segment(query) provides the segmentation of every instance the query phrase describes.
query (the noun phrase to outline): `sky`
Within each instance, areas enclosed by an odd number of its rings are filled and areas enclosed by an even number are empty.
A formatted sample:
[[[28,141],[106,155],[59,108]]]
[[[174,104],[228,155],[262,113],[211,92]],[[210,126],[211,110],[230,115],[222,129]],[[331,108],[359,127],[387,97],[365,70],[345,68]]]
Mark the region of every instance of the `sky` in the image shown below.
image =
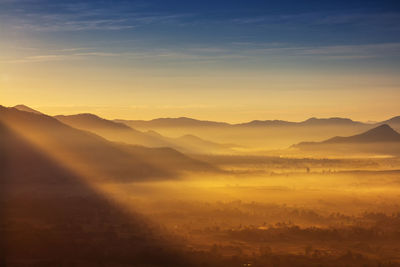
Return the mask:
[[[396,1],[334,1],[318,0],[297,1],[291,0],[269,1],[181,1],[175,0],[107,1],[0,0],[0,104],[7,106],[25,104],[52,115],[91,112],[107,118],[140,119],[181,116],[231,122],[240,122],[252,120],[281,119],[297,121],[313,117],[348,117],[358,120],[381,120],[400,115],[400,3]]]

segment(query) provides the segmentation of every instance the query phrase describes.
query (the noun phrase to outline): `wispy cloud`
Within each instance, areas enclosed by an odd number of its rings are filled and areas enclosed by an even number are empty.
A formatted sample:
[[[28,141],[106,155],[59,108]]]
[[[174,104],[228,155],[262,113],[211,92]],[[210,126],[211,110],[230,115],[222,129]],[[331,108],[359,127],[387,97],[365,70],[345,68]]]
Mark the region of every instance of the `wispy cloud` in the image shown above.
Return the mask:
[[[42,62],[55,61],[59,61],[69,59],[71,59],[69,55],[56,55],[51,54],[47,55],[44,55],[28,56],[15,59],[10,59],[1,61],[4,63],[29,63]]]
[[[373,44],[351,45],[330,46],[320,47],[307,47],[300,49],[296,51],[299,55],[312,56],[317,56],[321,58],[332,59],[352,59],[375,58],[382,58],[387,57],[400,56],[400,43],[385,43],[383,44]]]
[[[7,24],[7,26],[17,30],[44,32],[60,32],[83,31],[113,31],[134,29],[139,26],[143,25],[156,23],[160,24],[176,20],[188,15],[182,14],[168,14],[141,12],[135,10],[135,6],[130,2],[128,7],[121,3],[105,7],[105,5],[97,5],[94,3],[63,3],[52,2],[45,4],[42,10],[33,5],[27,5],[23,6],[17,5],[9,5],[2,11],[0,5],[0,13],[3,24]]]
[[[72,48],[54,49],[52,54],[40,54],[5,60],[1,62],[14,63],[29,63],[72,60],[84,60],[89,58],[104,57],[102,58],[113,57],[122,60],[158,62],[189,62],[206,63],[230,61],[234,61],[239,62],[249,60],[266,60],[277,57],[284,59],[298,60],[302,58],[310,58],[322,60],[359,60],[377,58],[387,58],[400,57],[400,43],[391,43],[360,45],[320,46],[292,46],[281,44],[257,44],[249,43],[247,44],[233,44],[232,46],[216,47],[193,47],[162,49],[148,48],[150,49],[143,48],[135,50],[125,50],[121,52],[110,50],[101,51],[82,48]]]
[[[388,43],[368,44],[346,45],[335,45],[295,46],[286,44],[266,43],[267,44],[259,43],[233,43],[233,46],[236,47],[238,53],[249,56],[260,57],[276,56],[299,57],[310,57],[322,59],[327,59],[331,60],[335,59],[339,60],[348,59],[386,58],[391,57],[400,57],[400,43]]]
[[[82,60],[89,57],[109,57],[118,56],[122,55],[117,53],[101,52],[84,52],[80,53],[57,54],[51,54],[33,55],[12,59],[3,60],[0,62],[7,63],[36,63],[45,62],[75,60]],[[65,50],[68,51],[70,50]]]
[[[400,12],[363,13],[352,12],[350,13],[336,13],[327,11],[325,12],[316,12],[293,14],[277,14],[263,15],[252,17],[240,17],[231,19],[231,22],[237,24],[269,25],[279,25],[283,27],[293,25],[301,26],[320,25],[340,25],[344,24],[351,25],[351,24],[360,25],[364,24],[370,26],[381,26],[383,23],[387,26],[392,25],[397,25],[400,18]]]
[[[122,19],[89,19],[83,20],[76,17],[63,15],[55,16],[54,15],[50,17],[43,17],[38,21],[31,21],[28,19],[20,19],[17,21],[15,21],[14,28],[27,31],[42,31],[47,32],[70,31],[75,31],[98,30],[119,30],[132,29],[136,27],[129,21]]]

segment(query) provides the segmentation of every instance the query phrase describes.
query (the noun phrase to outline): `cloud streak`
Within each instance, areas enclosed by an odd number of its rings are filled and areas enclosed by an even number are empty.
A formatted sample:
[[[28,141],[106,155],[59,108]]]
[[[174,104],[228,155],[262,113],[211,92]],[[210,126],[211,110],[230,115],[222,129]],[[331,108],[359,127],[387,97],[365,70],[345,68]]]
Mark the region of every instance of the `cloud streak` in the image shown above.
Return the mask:
[[[121,60],[136,61],[169,62],[173,61],[182,62],[190,62],[205,63],[231,61],[241,62],[251,60],[267,60],[271,58],[284,58],[294,60],[309,58],[321,60],[345,60],[384,59],[392,58],[395,55],[400,58],[400,43],[391,43],[360,45],[322,46],[293,46],[270,44],[250,44],[234,44],[229,47],[192,47],[169,49],[147,49],[143,48],[129,51],[117,52],[113,50],[101,51],[82,48],[72,48],[54,49],[55,54],[40,54],[5,60],[1,62],[16,63],[35,63],[55,61],[78,60],[84,60],[90,58],[118,58]]]
[[[106,7],[85,3],[61,3],[57,4],[53,3],[49,4],[44,4],[43,10],[35,8],[31,5],[21,6],[10,6],[2,11],[0,5],[0,17],[3,23],[16,30],[43,32],[61,32],[84,31],[110,31],[131,30],[142,25],[166,23],[176,21],[183,17],[187,16],[187,14],[167,14],[144,12],[136,11],[131,4],[127,7],[122,4],[117,4]],[[46,7],[51,10],[46,11]]]

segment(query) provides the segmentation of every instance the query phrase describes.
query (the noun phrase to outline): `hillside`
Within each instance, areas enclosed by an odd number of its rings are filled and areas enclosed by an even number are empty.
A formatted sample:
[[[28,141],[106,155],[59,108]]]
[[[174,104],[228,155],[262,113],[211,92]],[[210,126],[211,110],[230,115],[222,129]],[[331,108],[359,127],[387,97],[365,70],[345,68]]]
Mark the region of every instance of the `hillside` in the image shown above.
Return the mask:
[[[56,119],[72,127],[92,132],[102,136],[107,139],[113,141],[123,142],[136,145],[141,145],[149,147],[164,147],[172,145],[160,138],[155,137],[134,129],[124,124],[104,119],[97,116],[93,114],[77,114],[75,115],[59,115],[55,116]]]
[[[156,149],[113,143],[95,134],[73,128],[60,122],[56,119],[46,115],[20,111],[14,108],[10,108],[0,107],[0,121],[3,126],[23,137],[56,160],[80,173],[84,173],[93,179],[98,180],[109,180],[122,182],[133,181],[140,181],[148,179],[166,179],[178,176],[181,171],[194,170],[205,170],[212,169],[212,167],[204,163],[192,159],[172,149],[166,150]],[[162,164],[157,159],[161,157],[168,158],[169,164]]]
[[[360,134],[347,137],[335,137],[325,141],[323,143],[364,143],[387,142],[400,142],[400,134],[394,130],[387,124],[382,124],[382,125]]]
[[[0,266],[58,266],[62,263],[71,266],[97,266],[96,262],[109,266],[122,266],[131,261],[145,266],[163,266],[167,262],[173,266],[187,266],[187,262],[177,250],[177,246],[170,237],[168,243],[164,235],[144,217],[134,212],[130,212],[116,204],[107,193],[97,190],[94,183],[97,179],[88,173],[81,173],[67,162],[60,162],[58,158],[41,147],[39,143],[16,131],[21,130],[33,130],[34,126],[22,125],[17,126],[13,123],[23,124],[27,117],[42,126],[46,125],[46,130],[55,130],[72,131],[68,134],[56,133],[57,136],[70,137],[81,134],[81,140],[88,141],[92,136],[72,130],[65,126],[57,124],[50,117],[22,114],[14,109],[7,110],[0,106],[0,221],[1,227]],[[106,151],[117,157],[117,152],[110,148]],[[92,140],[92,144],[100,145],[103,140]],[[89,147],[79,143],[82,148],[81,153]],[[107,149],[98,148],[96,152],[101,153]],[[88,163],[87,157],[80,157],[84,162]],[[123,169],[133,174],[133,170]],[[111,164],[116,163],[107,157]],[[140,167],[132,161],[133,166]],[[93,152],[86,155],[94,156]],[[124,168],[122,164],[116,167]],[[149,166],[143,165],[144,170]],[[75,142],[78,136],[74,136]]]
[[[156,148],[163,147],[170,147],[184,153],[219,153],[223,152],[228,153],[233,153],[228,146],[209,141],[193,136],[184,136],[176,138],[170,138],[162,135],[154,131],[150,131],[144,132],[133,129],[125,124],[114,121],[107,120],[99,117],[93,114],[79,114],[75,115],[59,115],[54,117],[60,121],[75,128],[81,129],[95,133],[109,140],[119,142]]]
[[[38,114],[42,114],[42,113],[25,105],[19,104],[21,105],[17,105],[13,107],[21,111],[24,111]]]
[[[172,127],[246,127],[277,126],[312,126],[335,125],[359,125],[364,123],[359,122],[346,118],[340,118],[336,117],[330,118],[310,118],[304,121],[299,122],[295,122],[282,120],[255,120],[248,122],[233,124],[226,123],[224,122],[208,121],[192,119],[192,118],[181,117],[179,118],[160,118],[146,121],[144,120],[114,120],[117,122],[123,123],[132,127],[137,128],[150,129],[155,128]]]
[[[345,154],[349,155],[354,154],[361,154],[392,155],[400,155],[400,134],[394,130],[387,124],[384,124],[359,134],[345,137],[338,136],[319,142],[302,142],[292,146],[292,148],[305,152],[318,152],[326,155],[337,154]]]
[[[184,117],[180,117],[178,118],[159,118],[147,121],[145,120],[116,120],[114,121],[124,123],[132,127],[137,128],[148,128],[148,129],[160,127],[218,127],[229,126],[230,124],[223,122],[208,121],[200,120]]]

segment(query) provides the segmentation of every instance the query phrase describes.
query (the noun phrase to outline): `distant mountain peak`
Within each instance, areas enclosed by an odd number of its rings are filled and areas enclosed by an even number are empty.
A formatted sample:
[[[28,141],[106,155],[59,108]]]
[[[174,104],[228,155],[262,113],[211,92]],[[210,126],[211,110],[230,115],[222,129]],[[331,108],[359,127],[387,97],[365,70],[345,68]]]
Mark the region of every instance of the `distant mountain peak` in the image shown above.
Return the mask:
[[[372,129],[366,132],[382,131],[390,131],[398,133],[392,129],[388,124],[383,124],[379,126]]]
[[[347,137],[334,137],[323,142],[325,143],[357,143],[380,142],[400,142],[400,134],[393,129],[387,124],[383,124],[365,132],[360,134]]]
[[[90,113],[77,113],[79,114],[67,115],[57,115],[54,117],[69,117],[74,118],[91,119],[95,119],[104,120],[104,119],[94,114]]]
[[[64,123],[65,123],[74,127],[81,128],[108,128],[125,129],[123,130],[131,129],[130,127],[122,123],[120,123],[102,118],[94,114],[90,113],[79,113],[81,114],[69,115],[61,115],[53,116],[56,118]]]
[[[161,127],[193,127],[226,126],[231,125],[224,122],[220,122],[203,120],[199,120],[187,117],[178,117],[172,118],[168,117],[166,118],[158,118],[146,121],[147,120],[113,120],[115,121],[124,123],[134,128],[149,129]]]
[[[397,116],[393,117],[387,120],[382,122],[382,123],[389,124],[400,124],[400,116]]]
[[[373,135],[385,137],[393,136],[400,137],[400,134],[397,132],[387,124],[383,124],[381,125],[376,127],[362,134],[362,135],[366,136],[367,135]]]
[[[393,129],[387,124],[382,124],[378,126],[359,134],[345,137],[339,136],[334,137],[321,142],[303,142],[296,144],[291,147],[298,148],[306,150],[312,150],[316,151],[321,150],[325,153],[327,152],[327,148],[323,145],[328,145],[332,146],[329,149],[335,150],[335,148],[339,148],[343,145],[355,145],[359,147],[361,152],[364,145],[380,144],[374,147],[372,151],[375,153],[385,151],[392,146],[383,143],[400,144],[400,134]],[[390,152],[383,152],[386,153],[392,153]]]
[[[12,108],[18,109],[19,111],[32,112],[30,113],[40,114],[44,114],[40,112],[25,105],[21,104],[20,104],[15,106]]]
[[[320,118],[312,117],[300,123],[307,124],[331,124],[329,123],[336,124],[350,124],[359,123],[348,118],[335,117],[327,118]]]

